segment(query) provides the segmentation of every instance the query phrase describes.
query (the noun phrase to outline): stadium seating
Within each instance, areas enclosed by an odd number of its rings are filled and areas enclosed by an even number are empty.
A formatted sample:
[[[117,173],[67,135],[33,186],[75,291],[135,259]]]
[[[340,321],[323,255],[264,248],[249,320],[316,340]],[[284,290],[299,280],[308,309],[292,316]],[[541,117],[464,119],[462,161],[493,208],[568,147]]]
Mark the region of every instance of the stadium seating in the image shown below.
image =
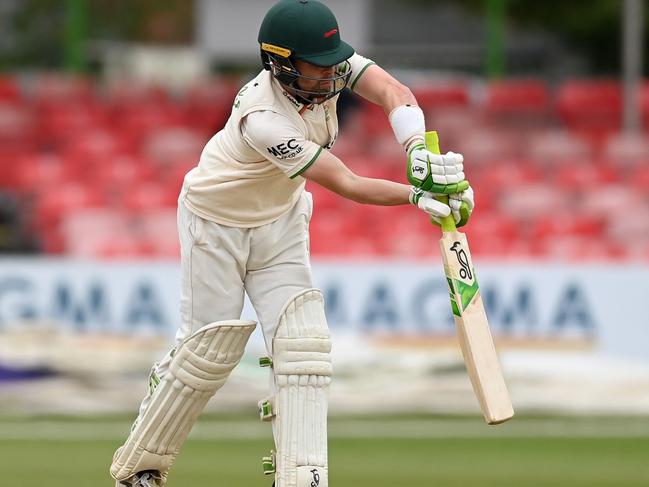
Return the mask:
[[[523,79],[521,80],[501,80],[489,83],[487,87],[485,106],[485,114],[488,123],[494,124],[518,131],[522,129],[545,127],[550,123],[550,97],[548,88],[542,81],[534,79]]]
[[[425,111],[428,126],[440,131],[443,149],[463,152],[467,175],[476,190],[477,210],[467,229],[476,256],[507,258],[544,258],[582,260],[649,259],[649,143],[644,135],[620,134],[621,88],[615,81],[569,80],[554,86],[536,79],[468,83],[462,80],[439,80],[424,83],[420,78],[412,88]],[[43,252],[101,258],[178,258],[175,207],[183,176],[195,165],[204,144],[227,120],[239,79],[209,79],[181,93],[170,93],[159,87],[128,83],[106,86],[85,77],[43,75],[25,83],[7,75],[0,76],[0,190],[14,194],[22,203],[23,220],[38,237]],[[315,199],[315,213],[311,225],[311,249],[314,256],[416,258],[437,256],[437,231],[416,211],[408,207],[378,208],[356,204],[312,183],[307,184]],[[381,109],[364,101],[349,113],[334,152],[357,174],[405,182],[405,158]],[[639,97],[644,119],[649,122],[649,84],[644,84]]]
[[[0,75],[0,103],[13,102],[19,102],[22,96],[19,85],[18,81],[14,77],[10,76]]]
[[[606,80],[572,80],[566,82],[559,87],[556,97],[556,108],[558,116],[570,131],[588,138],[595,147],[599,149],[601,144],[607,136],[621,129],[622,113],[622,92],[620,84],[614,81]]]

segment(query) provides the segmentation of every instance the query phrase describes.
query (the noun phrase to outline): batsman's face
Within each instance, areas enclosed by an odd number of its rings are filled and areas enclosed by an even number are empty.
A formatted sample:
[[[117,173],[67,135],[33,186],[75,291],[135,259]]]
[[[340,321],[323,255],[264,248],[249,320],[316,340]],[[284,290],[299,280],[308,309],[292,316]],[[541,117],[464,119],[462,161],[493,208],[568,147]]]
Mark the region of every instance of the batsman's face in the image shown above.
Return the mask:
[[[322,67],[300,60],[296,60],[294,64],[296,68],[302,76],[313,79],[298,78],[297,83],[299,88],[303,90],[318,93],[326,94],[330,93],[333,88],[333,80],[323,78],[334,78],[336,66]]]

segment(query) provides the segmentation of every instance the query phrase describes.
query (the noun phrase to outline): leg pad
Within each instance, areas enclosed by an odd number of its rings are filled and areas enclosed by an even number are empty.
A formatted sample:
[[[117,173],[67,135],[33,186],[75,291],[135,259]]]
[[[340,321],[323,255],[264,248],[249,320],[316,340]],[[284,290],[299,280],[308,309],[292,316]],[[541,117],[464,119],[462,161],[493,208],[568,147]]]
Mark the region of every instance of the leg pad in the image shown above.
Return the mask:
[[[148,406],[135,423],[126,442],[117,452],[110,469],[111,474],[117,481],[126,480],[138,472],[150,470],[159,472],[164,480],[168,471],[192,427],[208,401],[223,385],[241,358],[249,338],[257,325],[253,322],[236,320],[213,323],[202,328],[185,340],[177,349],[170,364],[168,371],[157,386]]]
[[[330,354],[331,343],[324,311],[324,301],[321,291],[310,289],[299,294],[289,301],[283,310],[273,344],[273,363],[275,395],[270,402],[272,406],[272,420],[276,446],[276,468],[275,479],[276,487],[328,487],[327,446],[327,423],[328,389],[331,380],[332,370]]]

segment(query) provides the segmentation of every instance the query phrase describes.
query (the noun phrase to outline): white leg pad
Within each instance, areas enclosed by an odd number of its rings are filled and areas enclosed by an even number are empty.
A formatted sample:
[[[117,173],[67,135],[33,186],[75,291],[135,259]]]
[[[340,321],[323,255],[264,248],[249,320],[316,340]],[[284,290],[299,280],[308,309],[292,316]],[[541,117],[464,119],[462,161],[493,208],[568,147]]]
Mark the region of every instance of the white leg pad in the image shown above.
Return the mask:
[[[273,341],[273,368],[275,379],[275,389],[273,427],[276,446],[276,487],[328,487],[327,447],[327,422],[328,388],[331,381],[332,369],[330,354],[331,343],[324,311],[324,300],[320,290],[310,289],[299,294],[289,301],[281,313],[278,328]]]
[[[159,472],[164,483],[168,471],[192,427],[208,401],[223,385],[234,368],[240,361],[249,338],[256,326],[255,322],[234,320],[218,322],[204,326],[181,343],[177,349],[170,364],[168,372],[157,386],[146,409],[136,422],[126,442],[117,452],[110,469],[111,474],[117,481],[126,480],[140,471],[153,470]]]

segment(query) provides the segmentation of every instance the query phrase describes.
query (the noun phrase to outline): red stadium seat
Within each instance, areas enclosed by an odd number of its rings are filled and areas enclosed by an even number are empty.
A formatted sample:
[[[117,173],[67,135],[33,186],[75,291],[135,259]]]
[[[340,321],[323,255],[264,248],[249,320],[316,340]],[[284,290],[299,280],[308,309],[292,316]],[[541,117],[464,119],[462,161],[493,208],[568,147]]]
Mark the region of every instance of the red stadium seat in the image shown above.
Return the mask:
[[[367,161],[367,167],[374,167],[379,164],[398,167],[405,168],[406,154],[402,145],[398,143],[394,136],[386,137],[375,138],[373,142],[369,147],[365,147],[362,157]]]
[[[641,192],[645,194],[649,194],[649,165],[638,166],[631,174],[630,177],[629,182],[636,190]]]
[[[43,236],[42,246],[46,252],[59,253],[64,250],[64,243],[62,239],[60,226],[62,219],[68,214],[79,209],[98,208],[104,205],[103,195],[81,185],[69,183],[49,189],[39,196],[36,206],[34,224]]]
[[[65,106],[66,105],[86,105],[93,104],[95,99],[93,86],[90,79],[84,76],[53,74],[38,77],[35,83],[31,97],[39,107]]]
[[[129,80],[120,80],[119,82],[109,85],[105,90],[104,102],[109,106],[111,111],[124,109],[133,105],[150,104],[164,104],[170,101],[169,95],[163,87],[152,84]]]
[[[510,132],[502,130],[476,129],[472,130],[467,130],[462,138],[455,144],[451,147],[442,142],[442,151],[452,150],[463,154],[467,170],[473,165],[483,165],[501,161],[514,160],[520,158],[522,149],[520,139],[514,134]]]
[[[415,96],[420,107],[424,110],[433,112],[441,108],[456,107],[465,107],[469,105],[469,97],[468,88],[466,82],[462,80],[450,80],[446,81],[429,82],[425,84],[418,84],[415,82],[411,88]]]
[[[209,137],[206,133],[194,130],[184,127],[170,127],[155,131],[148,136],[145,140],[142,147],[142,154],[160,167],[161,170],[176,163],[189,162],[194,162],[199,160],[202,151]]]
[[[137,237],[128,233],[111,236],[97,243],[93,251],[96,258],[108,260],[139,260],[143,257],[148,256],[148,250]]]
[[[126,190],[122,195],[121,205],[125,210],[131,214],[139,214],[144,211],[159,210],[159,209],[175,207],[177,203],[179,193],[161,184],[151,183],[145,184],[139,184]]]
[[[622,174],[620,170],[608,165],[598,165],[591,163],[577,163],[573,164],[566,164],[558,167],[552,170],[552,183],[557,185],[566,191],[573,191],[577,189],[589,188],[606,184],[610,184],[619,182]]]
[[[241,87],[241,80],[237,77],[214,77],[196,83],[189,87],[186,96],[187,103],[192,104],[218,103],[226,101],[233,102],[234,98]]]
[[[436,240],[430,236],[420,233],[407,233],[405,234],[395,235],[385,234],[382,246],[385,250],[381,253],[388,257],[406,259],[410,260],[438,256],[439,250]]]
[[[536,79],[508,79],[489,82],[487,86],[486,105],[485,107],[488,112],[495,113],[505,112],[506,113],[535,113],[544,114],[548,108],[549,98],[549,94],[546,86],[543,81]]]
[[[180,193],[186,174],[195,168],[198,164],[198,160],[194,161],[182,161],[169,168],[162,169],[156,168],[157,178],[168,190],[177,195]]]
[[[39,142],[44,149],[59,149],[61,145],[77,138],[88,130],[105,127],[106,123],[105,113],[99,106],[79,104],[80,103],[72,104],[58,105],[39,110],[38,115],[38,136]]]
[[[22,96],[18,82],[16,78],[10,75],[0,75],[0,103],[9,102],[16,103],[21,100]]]
[[[621,259],[628,255],[649,260],[649,211],[646,207],[649,190],[649,143],[642,136],[631,137],[614,132],[619,124],[619,85],[594,81],[565,83],[560,89],[556,109],[569,130],[527,130],[529,120],[546,123],[548,90],[540,80],[508,80],[486,85],[485,107],[472,107],[467,82],[433,82],[412,88],[427,115],[427,126],[440,131],[442,149],[465,153],[465,172],[476,190],[477,207],[472,221],[463,229],[469,236],[473,253],[480,258],[514,259],[547,258],[565,260]],[[238,83],[216,80],[196,86],[176,99],[157,87],[125,83],[108,88],[103,103],[97,103],[94,85],[84,78],[59,76],[42,78],[34,84],[34,102],[21,100],[16,79],[0,76],[0,184],[33,201],[33,226],[40,234],[44,251],[93,258],[178,258],[179,246],[176,225],[176,203],[184,175],[196,166],[205,143],[229,115]],[[314,257],[362,258],[437,259],[439,233],[418,210],[407,205],[387,208],[355,204],[319,186],[307,184],[314,196],[314,217],[311,223],[311,250]],[[352,170],[362,175],[405,182],[405,157],[381,108],[364,102],[360,111],[349,114],[361,123],[349,123],[333,150]],[[640,96],[649,121],[649,83]]]
[[[529,163],[523,159],[518,159],[509,161],[505,160],[501,161],[481,167],[479,171],[475,171],[480,179],[479,189],[484,189],[489,188],[497,191],[501,191],[513,185],[525,185],[542,181],[544,176],[543,171],[538,167]],[[472,182],[476,181],[470,160],[465,160],[465,173],[468,179]]]
[[[646,134],[634,134],[618,133],[610,136],[606,142],[604,149],[604,155],[608,161],[620,166],[630,166],[642,164],[646,165],[649,164],[649,141]]]
[[[643,126],[645,131],[649,130],[649,80],[645,79],[640,88],[638,96],[642,119]]]
[[[637,191],[632,187],[625,183],[614,185],[603,185],[598,187],[582,188],[582,193],[577,201],[577,206],[575,206],[575,211],[585,215],[593,215],[598,216],[605,215],[611,218],[620,218],[627,213],[643,206],[646,195]]]
[[[501,212],[494,211],[477,213],[480,210],[476,210],[476,214],[472,216],[472,218],[463,230],[469,237],[471,241],[487,239],[497,236],[512,241],[518,238],[518,228],[515,220],[509,216]]]
[[[36,130],[35,115],[27,106],[13,103],[2,103],[0,100],[0,155],[7,153],[14,153],[19,151],[36,150]]]
[[[556,214],[546,215],[542,215],[532,223],[529,233],[530,238],[538,239],[549,239],[561,236],[571,236],[597,238],[604,235],[606,219],[603,215],[585,215],[575,212],[561,212]]]
[[[186,118],[189,125],[199,130],[211,133],[215,133],[223,127],[231,112],[235,97],[240,87],[238,78],[214,78],[190,87],[185,100]]]
[[[394,137],[392,128],[386,115],[382,109],[384,108],[364,100],[361,103],[361,125],[364,136],[371,140],[381,137]]]
[[[434,129],[439,133],[441,146],[443,151],[450,150],[459,151],[457,148],[462,142],[467,133],[477,133],[483,130],[482,120],[476,114],[475,110],[468,108],[456,108],[450,107],[426,112],[426,126]]]
[[[314,215],[321,211],[335,210],[343,207],[343,198],[335,193],[322,187],[317,184],[307,182],[307,190],[311,192],[313,197],[314,211]]]
[[[143,214],[138,218],[140,235],[140,241],[149,256],[160,258],[169,258],[178,259],[180,256],[180,246],[177,228],[177,213],[175,208],[157,210]]]
[[[63,216],[60,229],[64,247],[67,254],[79,257],[96,257],[100,255],[107,242],[129,233],[130,229],[127,219],[119,212],[111,209],[100,208],[72,210]]]
[[[546,213],[556,212],[569,206],[570,200],[570,195],[556,189],[546,184],[541,183],[533,185],[516,187],[509,188],[500,195],[500,211],[511,217],[524,222],[535,218]]]
[[[593,151],[590,145],[585,141],[567,132],[558,130],[544,131],[530,134],[526,144],[529,158],[543,166],[549,165],[556,166],[564,164],[574,164],[580,162],[589,162],[593,156]]]
[[[117,157],[126,152],[127,148],[120,139],[116,137],[115,133],[111,131],[103,129],[92,129],[82,132],[76,137],[67,141],[62,150],[64,156],[66,167],[66,171],[71,179],[88,180],[94,180],[99,167],[112,163]]]
[[[557,237],[547,240],[545,244],[546,250],[545,256],[555,261],[565,261],[574,262],[587,261],[618,260],[627,256],[626,248],[614,242],[610,242],[604,239],[596,239],[567,236],[565,237]]]
[[[342,212],[339,210],[331,210],[315,207],[314,210],[314,216],[310,224],[311,238],[311,251],[315,254],[338,254],[343,253],[347,243],[353,239],[362,239],[362,222],[357,222],[355,218],[355,212],[350,208],[346,211]]]
[[[504,80],[490,82],[487,86],[485,106],[485,114],[489,122],[506,126],[513,130],[518,130],[531,127],[538,127],[547,125],[549,121],[549,94],[545,83],[540,80],[532,79],[523,79],[519,80]]]
[[[111,120],[119,134],[120,139],[124,140],[128,146],[136,150],[140,150],[144,142],[148,136],[157,132],[171,127],[182,126],[186,123],[180,107],[172,105],[162,105],[148,104],[144,103],[131,105],[111,114]]]
[[[580,132],[585,132],[596,138],[600,138],[609,133],[619,130],[621,126],[622,102],[622,91],[618,82],[605,80],[572,80],[566,82],[559,87],[556,102],[556,106],[559,117],[569,129]]]
[[[158,175],[154,170],[153,165],[145,158],[134,156],[122,155],[118,155],[107,161],[102,162],[95,167],[93,179],[86,182],[97,188],[109,197],[116,200],[121,199],[123,193],[136,186],[154,181],[158,179]]]
[[[14,188],[18,191],[31,196],[38,195],[44,193],[50,189],[57,188],[66,181],[63,159],[59,155],[51,154],[28,154],[16,160],[12,166],[14,173]]]
[[[513,250],[517,242],[513,240],[502,237],[494,232],[481,238],[470,238],[470,244],[472,256],[478,258],[489,259],[494,258],[503,259],[511,256],[514,252]]]
[[[622,214],[618,214],[610,215],[607,233],[611,240],[623,244],[628,242],[632,242],[636,245],[642,243],[649,245],[649,204],[645,203],[644,205],[639,205],[633,209],[633,213],[628,215]]]
[[[360,130],[357,130],[357,126],[353,122],[348,125],[349,130],[340,131],[334,146],[330,151],[346,163],[349,158],[360,157],[367,157],[366,149],[363,143],[364,137]],[[356,112],[355,114],[348,114],[348,122],[351,117],[359,116]],[[396,139],[393,139],[394,143],[397,144]]]
[[[49,189],[40,195],[37,207],[37,213],[38,221],[44,225],[49,225],[53,222],[57,222],[63,215],[71,211],[80,209],[95,208],[103,206],[104,200],[102,195],[83,185],[72,183],[67,183]]]

